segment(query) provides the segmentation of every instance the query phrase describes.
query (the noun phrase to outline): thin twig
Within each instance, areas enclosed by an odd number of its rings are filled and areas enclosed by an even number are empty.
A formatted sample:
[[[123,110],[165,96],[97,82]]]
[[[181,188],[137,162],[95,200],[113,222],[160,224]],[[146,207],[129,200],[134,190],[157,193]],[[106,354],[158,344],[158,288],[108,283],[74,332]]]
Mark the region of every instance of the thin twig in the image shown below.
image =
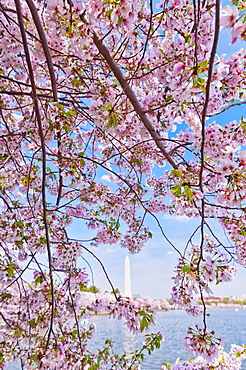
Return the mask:
[[[26,0],[27,3],[30,10],[32,14],[33,19],[38,32],[43,49],[45,54],[50,76],[54,101],[58,103],[58,95],[55,75],[51,56],[45,34],[40,20],[38,12],[35,5],[32,0]],[[59,182],[57,200],[56,205],[58,206],[61,198],[63,182],[62,171],[61,173],[60,165],[59,167]],[[58,130],[57,134],[58,150],[58,154],[60,154],[61,138],[61,133],[59,129]]]
[[[98,261],[101,266],[106,277],[112,289],[112,291],[115,297],[116,301],[118,301],[118,298],[115,292],[115,289],[112,283],[104,266],[100,259],[89,249],[83,245],[82,244],[82,248],[86,250],[89,253]]]

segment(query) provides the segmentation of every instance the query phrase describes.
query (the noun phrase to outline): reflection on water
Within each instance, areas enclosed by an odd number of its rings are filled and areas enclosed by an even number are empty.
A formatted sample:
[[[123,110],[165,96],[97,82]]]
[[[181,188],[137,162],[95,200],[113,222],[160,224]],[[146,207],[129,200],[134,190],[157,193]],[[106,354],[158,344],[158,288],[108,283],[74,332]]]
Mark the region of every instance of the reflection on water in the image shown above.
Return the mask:
[[[131,357],[130,353],[134,352],[136,348],[136,335],[135,335],[131,332],[129,330],[124,324],[122,328],[123,342],[122,340],[123,346],[123,350],[129,355],[126,357],[130,358]]]
[[[186,360],[190,358],[183,345],[183,339],[186,334],[187,326],[193,326],[196,324],[201,324],[201,318],[194,318],[187,315],[184,311],[178,310],[177,311],[161,312],[157,313],[155,318],[156,326],[150,329],[154,332],[161,331],[164,335],[164,340],[160,349],[154,351],[151,356],[147,355],[141,368],[144,370],[160,370],[162,362],[167,362],[174,363],[178,356],[182,360]],[[91,341],[89,348],[93,353],[97,353],[98,349],[103,347],[105,339],[109,338],[113,340],[114,353],[123,354],[124,351],[129,354],[137,349],[140,349],[144,340],[144,334],[133,335],[124,324],[123,320],[119,320],[111,319],[107,316],[98,316],[90,317],[96,328],[96,332]],[[240,345],[246,342],[246,310],[242,309],[238,311],[231,309],[226,309],[222,310],[210,310],[211,315],[208,319],[208,328],[212,328],[216,331],[216,335],[222,337],[224,349],[228,352],[230,348],[230,344],[234,343]],[[6,370],[20,370],[20,365],[12,365]],[[246,370],[246,364],[243,364],[241,370]]]

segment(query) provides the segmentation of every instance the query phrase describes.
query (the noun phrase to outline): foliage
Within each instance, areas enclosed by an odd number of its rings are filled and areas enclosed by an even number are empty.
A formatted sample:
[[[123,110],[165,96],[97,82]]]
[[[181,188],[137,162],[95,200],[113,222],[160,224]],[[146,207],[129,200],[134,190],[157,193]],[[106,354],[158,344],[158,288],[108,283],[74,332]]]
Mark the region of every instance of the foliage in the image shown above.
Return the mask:
[[[81,287],[80,290],[86,292],[97,293],[101,290],[99,288],[93,285],[89,287],[84,286],[86,287]]]
[[[120,294],[120,290],[117,288],[116,288],[110,293],[113,294]]]
[[[246,349],[233,347],[228,355],[221,350],[219,337],[206,329],[206,307],[203,296],[210,293],[210,284],[231,281],[238,270],[230,264],[232,260],[245,266],[246,182],[245,117],[229,122],[225,117],[220,124],[216,118],[232,107],[245,104],[245,69],[246,53],[243,48],[229,56],[216,54],[220,29],[231,28],[232,44],[240,38],[245,39],[245,3],[237,0],[234,6],[225,6],[220,14],[220,1],[162,1],[155,5],[152,1],[129,0],[0,0],[1,41],[0,58],[1,125],[0,146],[0,241],[1,306],[0,361],[3,368],[11,359],[19,359],[23,368],[68,369],[138,368],[144,351],[151,352],[160,345],[161,333],[147,337],[142,349],[136,352],[130,363],[124,356],[114,355],[110,341],[94,355],[87,350],[95,328],[81,325],[89,310],[104,310],[114,317],[125,318],[125,325],[135,333],[147,329],[153,321],[151,313],[136,306],[128,299],[119,295],[107,301],[97,291],[94,302],[88,304],[82,299],[88,286],[88,276],[80,255],[89,253],[98,260],[91,248],[106,244],[118,244],[132,253],[138,253],[152,236],[147,221],[147,214],[156,221],[163,236],[177,252],[179,259],[175,272],[172,300],[192,315],[203,315],[204,328],[188,329],[185,346],[197,357],[192,363],[177,363],[172,369],[226,369],[231,362],[231,370],[238,370]],[[191,236],[183,250],[179,250],[166,236],[159,213],[198,218],[201,224]],[[215,218],[230,240],[225,246],[209,224]],[[115,289],[100,260],[112,290]],[[197,294],[202,302],[202,309],[197,304]],[[76,235],[71,224],[79,225]]]

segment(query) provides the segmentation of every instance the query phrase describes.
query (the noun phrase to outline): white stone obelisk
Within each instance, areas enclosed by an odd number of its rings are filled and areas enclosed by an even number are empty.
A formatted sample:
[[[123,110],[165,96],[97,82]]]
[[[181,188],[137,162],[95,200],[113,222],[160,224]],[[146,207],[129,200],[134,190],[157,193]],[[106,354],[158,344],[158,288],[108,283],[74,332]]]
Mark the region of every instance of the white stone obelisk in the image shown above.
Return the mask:
[[[124,294],[126,298],[127,297],[132,298],[131,288],[131,284],[130,267],[130,261],[128,256],[126,256],[125,261],[125,290]]]

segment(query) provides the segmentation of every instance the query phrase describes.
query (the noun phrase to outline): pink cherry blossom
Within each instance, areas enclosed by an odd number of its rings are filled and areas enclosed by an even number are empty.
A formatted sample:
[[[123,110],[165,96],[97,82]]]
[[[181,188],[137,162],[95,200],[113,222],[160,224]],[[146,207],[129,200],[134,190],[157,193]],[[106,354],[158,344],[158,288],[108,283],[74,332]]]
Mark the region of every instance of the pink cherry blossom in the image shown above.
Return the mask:
[[[225,27],[226,28],[230,28],[235,26],[239,13],[237,7],[235,6],[226,5],[222,10],[222,14],[220,22],[221,26]]]
[[[245,37],[246,31],[246,25],[240,21],[238,21],[234,26],[231,33],[232,35],[232,42],[230,43],[234,44],[237,40],[239,36],[244,37]]]
[[[140,253],[159,231],[164,238],[159,247],[170,245],[178,256],[173,278],[172,300],[192,316],[206,315],[205,296],[211,294],[211,284],[224,284],[233,279],[238,270],[233,264],[246,265],[245,218],[246,185],[245,124],[243,117],[236,117],[230,122],[228,111],[245,103],[246,92],[245,49],[237,49],[236,39],[245,37],[245,20],[241,7],[226,5],[221,12],[221,28],[218,23],[219,2],[160,1],[158,5],[139,0],[102,1],[98,0],[66,1],[2,0],[0,13],[1,61],[0,71],[1,89],[0,182],[0,237],[1,241],[0,274],[1,321],[0,360],[2,367],[14,359],[22,359],[23,368],[71,369],[96,367],[108,369],[138,368],[142,353],[160,345],[161,334],[152,335],[129,363],[125,355],[114,354],[110,343],[97,353],[90,353],[88,346],[96,329],[87,320],[91,311],[104,311],[113,318],[124,319],[125,325],[134,333],[144,330],[153,322],[152,310],[169,309],[167,302],[146,298],[133,299],[101,292],[87,292],[91,273],[86,262],[89,255],[98,262],[98,249],[112,245],[133,254]],[[246,350],[234,346],[227,355],[220,346],[217,334],[206,330],[205,323],[203,328],[190,329],[185,342],[187,347],[196,357],[193,362],[177,362],[172,369],[239,369]],[[199,226],[187,239],[177,243],[175,231],[169,235],[164,218],[182,219],[195,218]],[[224,44],[221,56],[216,49],[216,41],[222,28],[231,28],[235,51],[230,55]],[[220,230],[210,228],[210,220],[217,221],[230,240],[222,246],[219,240]],[[205,304],[201,308],[198,304],[198,298]],[[153,219],[159,229],[153,227]]]

